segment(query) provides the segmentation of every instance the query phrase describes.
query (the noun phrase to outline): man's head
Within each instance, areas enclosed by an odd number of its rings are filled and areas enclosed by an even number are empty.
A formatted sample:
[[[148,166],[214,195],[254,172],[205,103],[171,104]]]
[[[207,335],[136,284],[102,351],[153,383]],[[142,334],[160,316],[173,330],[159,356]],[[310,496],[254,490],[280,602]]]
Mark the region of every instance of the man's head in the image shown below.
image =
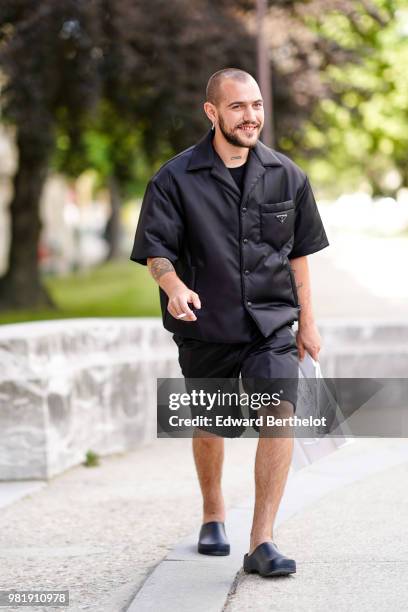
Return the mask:
[[[204,105],[204,110],[216,129],[219,129],[226,141],[235,146],[253,148],[256,144],[264,123],[264,113],[262,96],[258,84],[250,74],[242,70],[231,68],[226,68],[213,74],[208,81],[206,92],[206,101]]]

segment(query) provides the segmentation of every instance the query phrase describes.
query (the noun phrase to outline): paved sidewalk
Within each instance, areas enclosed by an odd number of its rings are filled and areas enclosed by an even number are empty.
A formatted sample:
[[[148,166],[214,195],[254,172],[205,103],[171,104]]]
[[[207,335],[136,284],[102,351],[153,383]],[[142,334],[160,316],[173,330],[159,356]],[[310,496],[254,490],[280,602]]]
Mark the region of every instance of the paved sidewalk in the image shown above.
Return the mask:
[[[201,516],[200,499],[191,452],[191,439],[157,439],[151,445],[134,452],[103,458],[99,467],[89,468],[78,466],[51,480],[48,486],[0,509],[0,589],[70,589],[70,612],[88,610],[94,612],[119,612],[127,609],[135,594],[149,573],[163,558],[175,543],[199,526]],[[225,493],[228,506],[234,506],[251,491],[253,463],[256,439],[226,440]],[[58,610],[62,608],[29,607],[24,609],[43,611]],[[7,612],[18,612],[22,608],[7,608]]]
[[[241,571],[224,608],[224,612],[268,611],[285,612],[302,611],[325,612],[329,609],[336,612],[406,612],[408,599],[408,493],[405,485],[408,481],[408,461],[346,486],[330,494],[287,521],[277,529],[276,540],[282,552],[297,559],[297,574],[286,578],[264,579],[255,575],[246,575]]]
[[[184,612],[258,611],[327,610],[328,603],[333,611],[386,610],[404,610],[408,592],[408,542],[402,535],[407,527],[408,515],[399,521],[399,513],[407,507],[408,494],[401,485],[406,479],[408,468],[408,446],[405,440],[360,439],[298,472],[290,474],[285,493],[276,521],[275,539],[280,549],[297,560],[298,572],[292,577],[264,579],[256,575],[246,576],[242,570],[242,557],[247,550],[253,499],[242,502],[228,513],[226,524],[231,546],[231,556],[221,558],[210,558],[196,554],[196,531],[192,533],[174,548],[148,578],[134,600],[129,612],[169,611]],[[390,574],[392,567],[396,577],[390,586],[398,586],[390,598],[384,578]],[[345,591],[344,604],[337,596]],[[383,605],[386,599],[390,607]],[[365,587],[361,589],[362,577]]]

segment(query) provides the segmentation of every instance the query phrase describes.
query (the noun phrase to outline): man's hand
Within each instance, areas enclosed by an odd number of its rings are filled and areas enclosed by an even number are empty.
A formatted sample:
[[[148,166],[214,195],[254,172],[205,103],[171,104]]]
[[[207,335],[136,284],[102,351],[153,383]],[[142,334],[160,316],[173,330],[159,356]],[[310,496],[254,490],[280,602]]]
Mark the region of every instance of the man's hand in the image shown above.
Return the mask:
[[[197,293],[189,289],[182,283],[169,293],[169,300],[167,308],[171,315],[177,319],[185,322],[198,320],[193,311],[189,308],[188,303],[192,303],[196,309],[201,309],[201,303]],[[185,316],[179,316],[185,314]]]
[[[149,257],[147,260],[148,267],[153,277],[169,298],[167,309],[171,315],[181,321],[194,321],[198,319],[187,304],[192,302],[195,308],[200,309],[201,305],[198,294],[188,288],[180,279],[176,273],[173,265],[167,258],[157,257],[153,258]]]
[[[300,323],[297,334],[296,339],[299,357],[302,362],[305,356],[305,351],[307,351],[315,361],[318,361],[318,355],[321,348],[321,338],[315,322],[309,322],[304,324]]]

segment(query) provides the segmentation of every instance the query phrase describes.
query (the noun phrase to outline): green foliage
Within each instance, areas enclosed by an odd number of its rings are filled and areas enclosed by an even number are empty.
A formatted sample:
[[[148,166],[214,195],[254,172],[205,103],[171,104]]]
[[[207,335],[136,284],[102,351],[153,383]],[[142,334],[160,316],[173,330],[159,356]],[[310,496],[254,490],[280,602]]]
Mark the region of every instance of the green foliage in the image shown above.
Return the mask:
[[[408,170],[406,162],[406,153],[408,149],[408,24],[408,12],[401,1],[388,2],[376,0],[377,13],[370,15],[365,11],[365,3],[355,1],[353,15],[347,17],[335,11],[326,13],[323,20],[309,21],[309,25],[322,37],[341,45],[354,53],[353,59],[339,64],[329,64],[322,76],[323,82],[332,95],[321,100],[305,126],[305,148],[310,152],[301,159],[313,178],[332,195],[358,187],[364,178],[375,194],[384,193],[393,195],[399,186],[398,181],[390,184],[386,179],[390,171],[398,171],[402,184],[408,184]]]
[[[81,3],[74,0],[59,2],[44,0],[39,4],[33,0],[24,1],[4,0],[0,3],[0,60],[4,81],[1,93],[4,119],[17,126],[20,139],[24,141],[26,154],[28,148],[30,155],[40,156],[53,147],[54,129],[56,118],[70,125],[72,132],[79,129],[84,114],[91,111],[97,101],[101,83],[99,67],[101,58],[93,51],[101,42],[95,3]]]
[[[121,117],[107,100],[100,100],[94,115],[90,117],[79,138],[75,143],[71,142],[69,133],[65,132],[63,126],[59,126],[56,142],[56,149],[52,165],[54,169],[74,178],[90,167],[96,171],[98,179],[96,188],[105,187],[113,175],[121,187],[121,195],[125,198],[139,195],[146,183],[152,170],[151,165],[146,158],[141,140],[141,129]]]

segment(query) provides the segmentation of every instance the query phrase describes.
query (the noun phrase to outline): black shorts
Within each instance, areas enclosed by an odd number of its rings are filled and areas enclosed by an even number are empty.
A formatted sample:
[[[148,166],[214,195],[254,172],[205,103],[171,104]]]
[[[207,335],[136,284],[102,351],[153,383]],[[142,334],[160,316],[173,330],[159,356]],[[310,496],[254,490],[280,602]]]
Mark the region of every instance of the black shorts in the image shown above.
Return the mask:
[[[223,391],[237,391],[239,386],[239,377],[241,376],[244,393],[251,395],[263,393],[279,394],[280,401],[291,402],[293,413],[296,412],[299,364],[295,333],[288,323],[266,338],[258,332],[250,342],[240,343],[211,343],[174,334],[173,339],[179,348],[179,363],[186,382],[186,389],[190,394],[193,389],[206,387],[214,389],[211,379],[219,379],[224,385]],[[242,411],[242,406],[239,402],[228,406],[224,405],[216,407],[222,415],[240,419],[246,416],[250,418],[257,416],[257,411],[250,406],[245,407],[246,415]],[[201,428],[226,437],[235,437],[241,435],[245,427],[214,427]],[[203,414],[203,408],[190,406],[192,417]]]

